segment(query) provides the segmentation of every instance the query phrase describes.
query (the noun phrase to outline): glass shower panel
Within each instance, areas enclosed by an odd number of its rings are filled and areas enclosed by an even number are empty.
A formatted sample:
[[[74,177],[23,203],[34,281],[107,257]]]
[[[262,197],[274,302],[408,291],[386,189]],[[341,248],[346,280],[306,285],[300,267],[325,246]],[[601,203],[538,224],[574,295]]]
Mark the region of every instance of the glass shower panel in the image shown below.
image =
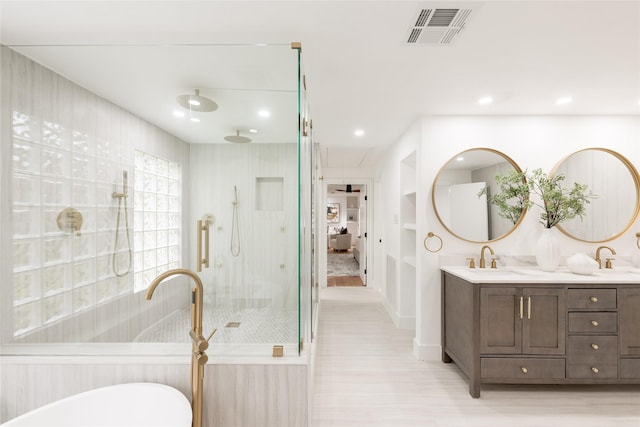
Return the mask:
[[[311,252],[310,245],[311,143],[306,95],[300,72],[301,50],[284,45],[54,46],[2,46],[3,86],[11,89],[1,112],[13,126],[2,129],[2,155],[13,159],[11,170],[3,170],[2,180],[13,183],[2,200],[11,200],[10,209],[1,213],[11,227],[3,228],[2,245],[15,248],[3,269],[14,279],[2,287],[3,346],[13,343],[66,343],[89,342],[181,343],[189,341],[190,288],[186,280],[176,279],[163,284],[150,302],[143,299],[144,286],[134,286],[134,277],[145,282],[169,268],[196,269],[196,221],[209,218],[209,268],[199,273],[204,285],[204,333],[216,329],[210,352],[271,355],[273,345],[284,345],[286,355],[298,355],[301,339],[309,340]],[[67,226],[80,217],[78,229]]]

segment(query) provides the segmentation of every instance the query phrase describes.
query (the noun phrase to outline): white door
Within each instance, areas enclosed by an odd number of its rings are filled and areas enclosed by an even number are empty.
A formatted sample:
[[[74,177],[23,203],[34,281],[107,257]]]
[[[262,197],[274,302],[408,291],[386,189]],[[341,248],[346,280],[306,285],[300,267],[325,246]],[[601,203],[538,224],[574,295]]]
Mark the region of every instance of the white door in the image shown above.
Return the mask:
[[[367,276],[366,272],[367,266],[367,194],[367,186],[364,185],[360,196],[359,221],[360,241],[358,245],[360,252],[359,272],[362,282],[366,287],[367,281]]]

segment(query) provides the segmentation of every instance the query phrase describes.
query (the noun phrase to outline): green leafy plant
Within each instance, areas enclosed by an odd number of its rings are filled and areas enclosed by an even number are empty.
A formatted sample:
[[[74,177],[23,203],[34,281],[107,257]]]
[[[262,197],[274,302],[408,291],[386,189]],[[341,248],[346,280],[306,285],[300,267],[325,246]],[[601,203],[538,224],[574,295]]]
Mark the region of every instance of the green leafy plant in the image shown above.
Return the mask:
[[[485,187],[482,191],[478,193],[478,197],[486,193],[488,202],[495,205],[498,209],[498,215],[514,224],[517,223],[523,212],[529,205],[529,188],[524,173],[513,170],[504,175],[500,174],[494,177],[500,191],[494,195],[489,195],[489,188]]]
[[[532,173],[512,171],[506,174],[499,174],[494,177],[500,190],[496,195],[488,195],[488,201],[498,207],[500,216],[515,224],[524,210],[534,205],[542,209],[539,222],[546,228],[551,228],[565,221],[578,217],[582,218],[586,211],[586,205],[597,196],[589,190],[587,185],[575,183],[570,187],[566,188],[562,186],[565,176],[561,174],[550,177],[539,169],[535,169]],[[489,189],[485,188],[478,195],[487,194]],[[538,198],[531,198],[530,194],[535,194]]]
[[[575,183],[570,187],[566,188],[561,186],[566,177],[562,174],[560,174],[550,177],[543,173],[541,169],[535,169],[532,174],[527,176],[527,183],[531,193],[538,195],[539,201],[533,201],[529,203],[539,206],[542,210],[539,222],[546,228],[551,228],[565,221],[578,217],[582,219],[586,209],[586,205],[590,203],[590,200],[598,197],[589,190],[587,185]]]

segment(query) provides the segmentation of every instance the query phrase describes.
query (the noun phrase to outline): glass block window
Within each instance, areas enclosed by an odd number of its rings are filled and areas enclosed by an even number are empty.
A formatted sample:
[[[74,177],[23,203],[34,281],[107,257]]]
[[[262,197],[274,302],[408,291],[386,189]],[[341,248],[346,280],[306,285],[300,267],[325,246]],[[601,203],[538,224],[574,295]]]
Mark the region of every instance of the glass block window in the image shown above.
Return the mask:
[[[13,296],[13,336],[18,337],[132,291],[133,283],[131,276],[117,279],[110,268],[98,269],[101,253],[108,259],[112,251],[114,227],[111,205],[112,179],[98,174],[96,150],[87,142],[91,139],[87,133],[64,124],[62,120],[52,120],[22,111],[13,110],[11,140],[12,146],[12,250],[13,270],[12,284]],[[107,152],[100,160],[107,163],[110,170],[125,170],[128,166],[118,161],[113,153]],[[65,217],[78,214],[82,219],[81,229],[66,229]],[[99,245],[100,235],[110,236],[104,245]],[[115,291],[100,294],[99,289],[106,286]]]
[[[140,151],[135,151],[134,205],[134,291],[144,291],[156,276],[167,270],[181,267],[181,180],[182,176],[181,165]]]

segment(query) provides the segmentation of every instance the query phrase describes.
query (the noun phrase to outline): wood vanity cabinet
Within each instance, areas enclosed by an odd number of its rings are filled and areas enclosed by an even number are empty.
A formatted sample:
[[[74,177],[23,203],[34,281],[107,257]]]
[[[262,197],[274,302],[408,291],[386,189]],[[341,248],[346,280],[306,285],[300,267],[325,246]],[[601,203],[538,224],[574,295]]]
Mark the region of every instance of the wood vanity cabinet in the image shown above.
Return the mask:
[[[444,363],[455,362],[469,380],[469,390],[472,397],[479,398],[481,384],[491,383],[520,384],[608,384],[621,383],[640,384],[640,285],[589,283],[472,283],[450,273],[442,271],[442,359]]]
[[[564,289],[546,288],[504,287],[486,287],[480,288],[480,354],[547,354],[562,355],[565,351]]]
[[[627,379],[636,379],[640,380],[640,286],[633,288],[625,288],[619,290],[619,321],[620,361],[620,377]]]

